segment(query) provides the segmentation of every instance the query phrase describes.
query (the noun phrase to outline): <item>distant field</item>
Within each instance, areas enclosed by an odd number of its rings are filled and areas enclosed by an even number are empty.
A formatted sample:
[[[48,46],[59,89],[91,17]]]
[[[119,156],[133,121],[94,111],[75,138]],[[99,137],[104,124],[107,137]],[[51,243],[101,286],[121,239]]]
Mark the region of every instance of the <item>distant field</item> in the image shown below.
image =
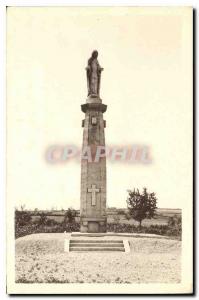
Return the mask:
[[[167,225],[168,223],[169,218],[176,215],[181,215],[181,210],[179,209],[157,209],[156,216],[152,219],[147,219],[143,220],[142,224],[143,226],[158,225]],[[134,219],[127,220],[125,215],[120,215],[119,214],[120,218],[119,222],[122,223],[129,224],[133,225],[132,224],[136,225],[137,223]],[[110,215],[108,217],[108,222],[112,223],[113,221],[114,223],[114,216]]]
[[[171,217],[177,215],[181,215],[181,209],[174,209],[161,208],[157,209],[155,218],[151,219],[145,219],[142,224],[143,226],[158,225],[167,225],[168,223],[169,217]],[[43,212],[47,214],[48,219],[52,219],[59,223],[63,222],[64,218],[65,211],[39,211],[36,213],[31,211],[32,215],[32,220],[33,222],[40,218],[39,214]],[[137,224],[137,222],[131,219],[127,221],[126,215],[123,213],[118,215],[119,217],[119,223],[132,224]],[[113,223],[115,222],[114,217],[117,213],[117,210],[112,212],[109,210],[107,214],[107,222],[109,223]],[[75,217],[76,221],[79,221],[79,217]],[[128,210],[123,210],[126,211]]]
[[[63,222],[64,218],[64,216],[62,215],[59,216],[55,215],[47,215],[48,220],[49,219],[52,219],[59,223]],[[34,215],[33,214],[32,219],[33,222],[40,219],[40,216],[38,215]]]
[[[176,209],[162,208],[158,208],[156,212],[158,213],[156,214],[160,214],[166,216],[181,215],[181,209]]]

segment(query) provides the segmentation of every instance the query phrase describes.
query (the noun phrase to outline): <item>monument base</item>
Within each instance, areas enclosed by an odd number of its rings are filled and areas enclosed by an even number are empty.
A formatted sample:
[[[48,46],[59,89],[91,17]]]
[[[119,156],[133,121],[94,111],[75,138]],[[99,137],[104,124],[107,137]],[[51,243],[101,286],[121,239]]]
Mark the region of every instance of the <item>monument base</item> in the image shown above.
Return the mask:
[[[80,232],[83,233],[104,233],[106,232],[106,228],[107,220],[106,218],[94,218],[82,217],[80,220]]]

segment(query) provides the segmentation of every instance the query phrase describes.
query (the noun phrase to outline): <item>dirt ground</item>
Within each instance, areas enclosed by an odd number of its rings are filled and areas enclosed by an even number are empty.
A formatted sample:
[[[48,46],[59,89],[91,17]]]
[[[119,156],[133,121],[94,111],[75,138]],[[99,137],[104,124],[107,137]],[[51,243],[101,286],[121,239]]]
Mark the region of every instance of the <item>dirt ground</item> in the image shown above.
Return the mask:
[[[16,240],[16,282],[25,283],[179,283],[181,279],[181,241],[161,238],[129,237],[130,246],[131,250],[130,253],[116,252],[92,252],[76,253],[74,252],[64,253],[64,240],[66,236],[61,233],[53,233],[47,234],[43,234],[34,234],[23,237]],[[122,237],[114,237],[114,239],[122,239]]]

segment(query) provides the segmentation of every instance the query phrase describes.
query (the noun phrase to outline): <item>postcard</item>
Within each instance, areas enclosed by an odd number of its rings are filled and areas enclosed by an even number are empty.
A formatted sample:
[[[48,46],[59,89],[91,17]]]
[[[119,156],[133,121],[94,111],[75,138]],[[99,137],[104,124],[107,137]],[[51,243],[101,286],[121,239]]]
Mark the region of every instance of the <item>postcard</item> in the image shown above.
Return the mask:
[[[7,294],[193,294],[193,9],[189,7],[82,7],[57,6],[27,7],[7,6],[7,113]]]

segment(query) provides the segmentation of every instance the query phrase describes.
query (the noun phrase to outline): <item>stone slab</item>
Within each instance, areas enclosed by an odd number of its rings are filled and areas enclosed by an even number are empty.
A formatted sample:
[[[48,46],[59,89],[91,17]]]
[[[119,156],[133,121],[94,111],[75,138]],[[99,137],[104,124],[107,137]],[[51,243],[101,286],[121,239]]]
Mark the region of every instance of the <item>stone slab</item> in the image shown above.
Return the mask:
[[[77,232],[73,232],[72,231],[71,236],[76,237],[106,237],[110,236],[117,237],[132,237],[152,238],[167,239],[171,239],[171,237],[167,236],[158,235],[154,234],[150,234],[134,233],[116,233],[112,232],[98,233],[87,233]]]

